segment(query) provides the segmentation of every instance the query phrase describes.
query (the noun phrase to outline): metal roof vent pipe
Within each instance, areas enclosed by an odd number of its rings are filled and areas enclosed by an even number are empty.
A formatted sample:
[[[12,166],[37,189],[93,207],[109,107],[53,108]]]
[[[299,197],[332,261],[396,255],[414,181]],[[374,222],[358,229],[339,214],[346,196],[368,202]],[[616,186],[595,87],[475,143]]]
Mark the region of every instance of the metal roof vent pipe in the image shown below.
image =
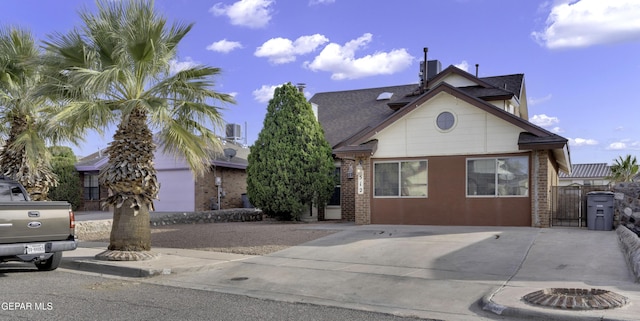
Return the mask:
[[[419,72],[420,79],[420,83],[421,91],[423,92],[427,90],[428,72],[428,62],[427,58],[428,48],[424,46],[423,50],[424,54],[424,59],[420,64],[420,74]]]
[[[304,94],[304,89],[306,88],[306,84],[304,83],[297,83],[296,85],[299,91],[299,92]]]

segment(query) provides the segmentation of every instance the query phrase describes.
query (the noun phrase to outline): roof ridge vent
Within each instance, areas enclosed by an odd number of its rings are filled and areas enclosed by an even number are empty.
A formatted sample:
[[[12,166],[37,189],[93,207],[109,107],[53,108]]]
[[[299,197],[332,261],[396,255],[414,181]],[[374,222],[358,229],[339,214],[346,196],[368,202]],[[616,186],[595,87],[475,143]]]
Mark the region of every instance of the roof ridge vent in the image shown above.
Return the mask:
[[[391,92],[381,92],[376,99],[377,101],[386,100],[390,100],[393,95],[393,93]]]

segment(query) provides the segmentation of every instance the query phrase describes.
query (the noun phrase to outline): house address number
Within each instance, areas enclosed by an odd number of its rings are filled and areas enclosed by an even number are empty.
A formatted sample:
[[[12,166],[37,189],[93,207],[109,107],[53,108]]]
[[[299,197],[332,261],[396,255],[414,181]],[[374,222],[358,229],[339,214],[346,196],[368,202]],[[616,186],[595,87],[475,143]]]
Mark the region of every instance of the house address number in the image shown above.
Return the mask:
[[[361,171],[360,170],[357,176],[357,184],[358,194],[364,194],[364,173]]]

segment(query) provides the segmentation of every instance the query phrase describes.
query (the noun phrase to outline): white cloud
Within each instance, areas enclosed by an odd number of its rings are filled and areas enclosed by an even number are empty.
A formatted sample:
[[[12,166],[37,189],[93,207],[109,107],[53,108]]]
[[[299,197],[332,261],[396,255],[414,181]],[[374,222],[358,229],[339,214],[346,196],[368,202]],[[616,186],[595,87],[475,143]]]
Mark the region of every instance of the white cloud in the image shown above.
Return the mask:
[[[310,0],[309,3],[309,5],[328,4],[330,4],[335,2],[335,0]]]
[[[536,105],[546,102],[552,99],[552,95],[550,94],[547,95],[543,97],[537,98],[532,97],[528,99],[528,103],[533,106]]]
[[[623,126],[619,126],[614,129],[616,131],[624,131],[624,127]]]
[[[265,27],[271,19],[272,10],[271,5],[276,1],[272,0],[240,0],[231,5],[226,5],[222,3],[217,3],[208,10],[216,16],[226,15],[230,20],[232,25],[244,26],[255,29]]]
[[[593,145],[597,145],[598,143],[598,141],[591,139],[577,138],[573,139],[569,138],[569,143],[574,146],[580,146]]]
[[[278,64],[290,63],[296,60],[296,56],[306,54],[312,52],[325,43],[330,40],[323,35],[315,34],[314,35],[302,36],[293,41],[285,38],[273,38],[267,41],[261,46],[256,49],[254,55],[258,57],[267,57],[271,63]]]
[[[384,74],[387,75],[395,73],[405,69],[410,66],[414,59],[405,49],[397,49],[387,52],[376,52],[372,54],[357,58],[355,54],[357,50],[361,49],[371,42],[373,36],[369,33],[365,33],[364,35],[343,45],[332,43],[328,44],[312,62],[305,62],[305,66],[313,71],[326,71],[332,73],[331,78],[335,80],[350,79],[354,79]]]
[[[530,122],[538,126],[544,127],[548,127],[553,125],[559,123],[559,119],[556,117],[547,116],[546,114],[542,114],[540,115],[534,115],[530,120]]]
[[[467,61],[465,60],[464,59],[461,63],[453,65],[456,67],[467,72],[468,72],[469,65]]]
[[[612,150],[623,150],[627,148],[625,143],[623,142],[613,142],[615,143],[611,143],[607,148],[607,149]]]
[[[281,85],[283,84],[279,85],[262,85],[261,88],[254,90],[252,94],[253,94],[255,100],[261,103],[267,103],[273,98],[276,88],[283,86]],[[311,98],[314,95],[310,92],[306,91],[305,90],[303,94],[307,100]]]
[[[231,92],[227,94],[234,98],[236,98],[238,96],[238,92]]]
[[[170,60],[170,74],[174,74],[180,71],[195,67],[196,66],[200,63],[193,61],[191,57],[187,57],[186,56],[185,61],[179,61],[175,59]]]
[[[274,93],[275,89],[282,86],[283,85],[262,85],[261,88],[257,89],[252,92],[253,95],[255,100],[261,103],[268,103],[271,98],[272,100]]]
[[[565,131],[561,128],[559,127],[555,127],[550,130],[555,133],[561,133]]]
[[[623,140],[616,142],[611,143],[607,148],[609,150],[640,150],[640,141],[633,141],[629,139],[623,139]]]
[[[238,49],[243,47],[241,43],[240,42],[230,41],[226,40],[228,39],[224,39],[213,43],[206,47],[207,50],[224,53],[228,53],[236,49]]]
[[[532,36],[538,43],[551,49],[586,47],[601,44],[626,42],[640,39],[640,2],[636,0],[612,0],[608,1],[594,0],[568,1],[564,0],[553,5],[546,21],[545,30],[532,32]]]

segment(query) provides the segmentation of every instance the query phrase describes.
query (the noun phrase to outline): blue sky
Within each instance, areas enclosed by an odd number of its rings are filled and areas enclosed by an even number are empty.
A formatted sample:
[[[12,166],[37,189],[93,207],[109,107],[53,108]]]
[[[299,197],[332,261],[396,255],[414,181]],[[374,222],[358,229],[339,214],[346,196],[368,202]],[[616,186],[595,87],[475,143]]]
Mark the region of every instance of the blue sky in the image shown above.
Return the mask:
[[[306,97],[321,92],[417,83],[419,62],[423,57],[423,47],[429,47],[429,59],[439,59],[444,69],[453,64],[474,74],[478,63],[480,77],[520,73],[525,74],[530,121],[569,139],[572,163],[611,162],[619,156],[629,154],[640,157],[640,104],[635,97],[640,88],[640,0],[537,1],[489,0],[426,1],[422,0],[385,1],[356,0],[156,0],[156,8],[171,21],[194,22],[195,26],[180,46],[175,68],[198,63],[222,68],[223,72],[216,80],[216,90],[234,95],[238,104],[227,106],[223,113],[226,122],[241,124],[250,145],[257,139],[274,87],[287,82],[306,83]],[[54,32],[66,32],[79,22],[77,11],[84,7],[94,10],[94,1],[72,0],[58,1],[6,0],[0,4],[0,24],[28,27],[39,40]],[[102,136],[90,133],[82,146],[73,148],[81,157],[106,147],[111,138],[112,132]]]

